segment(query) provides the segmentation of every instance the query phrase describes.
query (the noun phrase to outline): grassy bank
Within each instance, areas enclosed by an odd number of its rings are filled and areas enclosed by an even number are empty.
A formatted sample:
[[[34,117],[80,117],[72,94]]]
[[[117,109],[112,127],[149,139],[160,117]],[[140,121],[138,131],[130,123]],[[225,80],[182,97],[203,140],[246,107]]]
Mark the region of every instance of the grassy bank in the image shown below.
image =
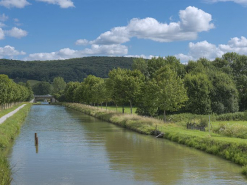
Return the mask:
[[[150,135],[155,129],[157,127],[159,131],[164,132],[164,136],[165,138],[178,143],[204,151],[208,153],[216,155],[231,161],[242,166],[242,173],[247,176],[247,139],[235,138],[227,137],[220,134],[214,133],[203,132],[195,130],[187,130],[184,126],[177,124],[170,123],[168,124],[163,123],[161,120],[135,115],[125,114],[118,113],[113,111],[106,111],[106,110],[84,105],[80,104],[70,103],[66,103],[62,105],[75,109],[84,113],[98,118],[118,125],[135,131],[141,133]]]
[[[3,185],[10,184],[11,180],[11,170],[8,161],[6,157],[6,154],[11,146],[15,138],[18,134],[20,130],[21,126],[24,121],[26,116],[28,113],[30,109],[31,105],[30,103],[25,103],[28,104],[21,109],[15,114],[11,117],[7,119],[4,123],[0,125],[0,185]],[[20,103],[20,105],[14,108],[14,107],[10,109],[6,110],[6,114],[12,111],[21,105]]]

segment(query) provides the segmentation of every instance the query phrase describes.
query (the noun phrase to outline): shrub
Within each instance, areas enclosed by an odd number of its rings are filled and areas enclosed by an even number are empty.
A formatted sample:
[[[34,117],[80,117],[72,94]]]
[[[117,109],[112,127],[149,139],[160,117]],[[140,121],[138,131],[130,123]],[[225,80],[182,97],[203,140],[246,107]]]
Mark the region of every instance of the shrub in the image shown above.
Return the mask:
[[[231,113],[223,114],[216,116],[216,120],[219,121],[229,121],[231,120],[236,121],[245,120],[245,113],[243,112],[238,112],[234,113]],[[246,114],[247,116],[247,113]]]

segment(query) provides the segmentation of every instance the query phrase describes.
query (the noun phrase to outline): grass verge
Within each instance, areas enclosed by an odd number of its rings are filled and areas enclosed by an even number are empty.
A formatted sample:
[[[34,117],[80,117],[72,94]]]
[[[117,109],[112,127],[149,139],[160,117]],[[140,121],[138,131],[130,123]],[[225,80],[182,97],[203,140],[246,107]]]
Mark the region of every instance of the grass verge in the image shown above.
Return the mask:
[[[136,115],[124,114],[119,113],[111,111],[107,111],[103,109],[100,109],[93,107],[81,104],[73,103],[64,103],[63,105],[70,108],[77,110],[89,115],[115,124],[135,131],[144,134],[151,135],[157,126],[159,131],[164,132],[164,138],[168,139],[175,142],[191,147],[204,151],[208,153],[216,155],[233,162],[242,166],[242,173],[247,176],[247,140],[239,138],[231,138],[223,136],[219,134],[213,133],[203,132],[195,130],[187,130],[182,126],[175,124],[166,124],[160,120],[152,118],[144,117]]]
[[[0,126],[0,185],[7,185],[11,183],[11,171],[10,166],[7,159],[6,154],[9,148],[11,147],[14,140],[18,134],[20,130],[21,126],[25,119],[30,109],[31,105],[30,103],[25,103],[28,104],[21,109],[15,114],[9,118],[3,123]],[[13,108],[6,110],[6,114],[12,111]],[[18,108],[21,104],[18,106],[14,108]]]

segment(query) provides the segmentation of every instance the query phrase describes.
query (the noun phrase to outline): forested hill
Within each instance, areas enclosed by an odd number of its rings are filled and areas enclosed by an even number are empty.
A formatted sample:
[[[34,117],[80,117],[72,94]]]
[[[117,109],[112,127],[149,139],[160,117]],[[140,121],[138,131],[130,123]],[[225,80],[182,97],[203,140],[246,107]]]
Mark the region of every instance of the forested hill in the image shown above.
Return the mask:
[[[73,81],[82,81],[88,75],[94,75],[98,77],[104,78],[108,77],[108,72],[114,68],[126,68],[130,69],[134,58],[120,57],[86,57],[82,58],[70,59],[64,60],[42,61],[20,61],[16,60],[0,59],[0,74],[5,74],[9,76],[9,78],[13,79],[18,82],[19,81],[34,80],[45,81],[52,82],[53,78],[58,76],[63,77],[66,82]]]

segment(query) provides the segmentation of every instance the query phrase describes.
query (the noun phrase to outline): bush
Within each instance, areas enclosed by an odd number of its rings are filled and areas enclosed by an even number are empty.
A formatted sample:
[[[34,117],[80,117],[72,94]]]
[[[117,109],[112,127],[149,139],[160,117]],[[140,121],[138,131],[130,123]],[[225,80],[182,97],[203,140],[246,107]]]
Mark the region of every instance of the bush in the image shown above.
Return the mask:
[[[242,174],[247,175],[247,165],[246,165],[242,167]]]
[[[231,113],[223,114],[216,116],[216,120],[219,121],[229,121],[231,120],[236,121],[247,120],[247,118],[245,120],[245,115],[246,113],[246,117],[247,117],[247,113],[241,112],[237,112],[235,113]]]

